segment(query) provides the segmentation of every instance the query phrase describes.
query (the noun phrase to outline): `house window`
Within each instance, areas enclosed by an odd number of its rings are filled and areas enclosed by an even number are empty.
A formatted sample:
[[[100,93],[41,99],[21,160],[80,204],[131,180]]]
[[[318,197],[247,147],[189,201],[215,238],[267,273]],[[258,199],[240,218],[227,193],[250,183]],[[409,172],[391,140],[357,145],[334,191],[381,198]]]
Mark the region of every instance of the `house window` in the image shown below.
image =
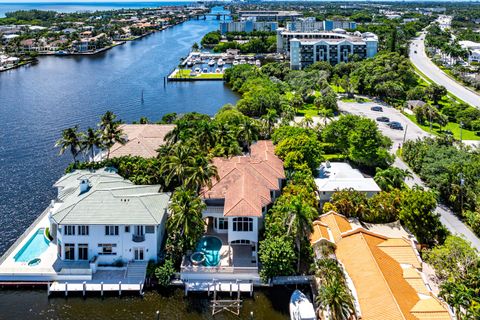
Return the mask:
[[[253,231],[253,220],[252,218],[244,217],[240,217],[236,218],[233,218],[233,231],[242,231],[240,232],[249,231]]]
[[[82,225],[78,226],[78,235],[84,236],[88,236],[89,234],[89,226],[85,225]]]
[[[78,260],[88,260],[88,244],[78,244]]]
[[[75,260],[75,244],[67,244],[66,242],[65,247],[65,260]]]
[[[228,230],[228,219],[226,218],[217,218],[217,229],[222,230]]]
[[[145,226],[145,233],[152,234],[156,231],[155,230],[154,226]]]
[[[64,235],[75,235],[75,226],[70,225],[66,225],[64,230]]]
[[[115,236],[119,234],[119,228],[120,227],[111,225],[109,226],[105,226],[105,235]]]
[[[125,233],[130,233],[130,226],[125,226]]]
[[[98,247],[101,248],[99,255],[116,255],[116,252],[113,252],[113,248],[114,248],[118,245],[114,244],[98,244]]]
[[[243,240],[235,240],[230,242],[230,244],[251,244],[251,241],[249,240],[245,240],[241,239]]]

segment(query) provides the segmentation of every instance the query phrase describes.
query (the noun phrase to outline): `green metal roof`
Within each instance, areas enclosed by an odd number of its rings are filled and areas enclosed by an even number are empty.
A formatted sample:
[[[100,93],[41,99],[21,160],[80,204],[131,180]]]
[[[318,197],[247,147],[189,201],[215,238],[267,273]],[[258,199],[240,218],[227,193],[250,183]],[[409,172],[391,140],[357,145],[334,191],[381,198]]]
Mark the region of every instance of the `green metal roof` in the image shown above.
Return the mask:
[[[59,189],[59,198],[62,202],[61,206],[51,215],[52,219],[59,224],[63,225],[78,224],[107,225],[129,225],[133,224],[150,225],[160,224],[167,213],[168,202],[170,198],[170,193],[159,193],[160,185],[135,185],[115,173],[101,169],[96,171],[78,170],[64,176],[55,184]],[[81,180],[88,180],[91,189],[80,194],[80,184]]]

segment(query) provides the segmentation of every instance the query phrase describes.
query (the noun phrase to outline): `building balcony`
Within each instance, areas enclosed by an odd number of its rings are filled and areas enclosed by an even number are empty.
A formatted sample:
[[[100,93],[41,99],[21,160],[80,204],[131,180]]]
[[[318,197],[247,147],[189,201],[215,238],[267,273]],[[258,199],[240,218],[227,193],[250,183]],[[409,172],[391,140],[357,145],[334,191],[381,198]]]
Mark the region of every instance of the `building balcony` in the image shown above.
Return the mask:
[[[132,237],[132,241],[137,243],[144,242],[145,240],[145,235],[139,235],[133,234]]]

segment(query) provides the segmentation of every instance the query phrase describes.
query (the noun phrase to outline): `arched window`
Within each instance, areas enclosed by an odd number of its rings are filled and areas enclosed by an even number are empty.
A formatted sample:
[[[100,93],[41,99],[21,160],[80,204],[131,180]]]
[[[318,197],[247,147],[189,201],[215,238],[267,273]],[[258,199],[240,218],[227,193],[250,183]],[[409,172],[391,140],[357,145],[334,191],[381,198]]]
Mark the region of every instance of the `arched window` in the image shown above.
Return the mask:
[[[233,231],[239,231],[244,232],[253,231],[253,220],[252,218],[244,217],[236,217],[238,218],[233,218]]]

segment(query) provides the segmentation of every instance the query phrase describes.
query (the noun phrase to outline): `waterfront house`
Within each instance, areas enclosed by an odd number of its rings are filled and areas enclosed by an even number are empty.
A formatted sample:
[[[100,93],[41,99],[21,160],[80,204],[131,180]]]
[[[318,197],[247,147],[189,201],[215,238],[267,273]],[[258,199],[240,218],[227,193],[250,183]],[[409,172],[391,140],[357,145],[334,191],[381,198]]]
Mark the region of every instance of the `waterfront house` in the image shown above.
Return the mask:
[[[348,285],[355,299],[355,305],[358,318],[369,320],[392,319],[438,319],[451,320],[451,315],[446,304],[438,299],[432,292],[428,283],[426,275],[422,271],[422,262],[411,237],[398,235],[397,226],[393,226],[394,234],[389,236],[389,227],[384,225],[373,229],[384,230],[383,234],[370,230],[332,211],[321,216],[314,223],[314,230],[311,236],[311,242],[316,250],[322,241],[327,241],[335,245],[334,257],[340,262],[344,270]],[[322,257],[321,250],[317,250],[317,257]]]
[[[137,156],[145,158],[152,158],[157,156],[157,149],[161,146],[165,144],[165,136],[176,126],[172,124],[165,125],[155,124],[123,124],[119,126],[124,136],[127,140],[125,144],[115,143],[110,149],[110,158],[125,156]],[[104,151],[99,157],[104,159],[108,153]]]
[[[274,153],[274,147],[272,141],[259,141],[252,145],[250,155],[240,156],[229,158],[214,158],[213,163],[217,168],[219,179],[213,179],[211,187],[204,187],[200,194],[207,207],[202,214],[206,222],[206,238],[218,238],[221,242],[220,256],[218,260],[208,265],[196,265],[191,256],[185,257],[182,267],[182,279],[224,279],[234,280],[239,279],[258,280],[258,251],[259,231],[263,228],[265,215],[269,207],[279,195],[285,178],[283,163]],[[197,246],[197,251],[201,251]]]
[[[318,175],[315,179],[319,194],[319,197],[321,205],[327,201],[329,201],[333,193],[340,190],[350,189],[364,193],[369,197],[381,191],[380,187],[376,183],[373,178],[364,177],[362,173],[359,170],[352,168],[350,164],[342,162],[330,162],[328,161],[321,164]]]
[[[96,171],[77,170],[64,176],[53,185],[58,188],[58,207],[50,213],[50,233],[58,249],[58,257],[64,261],[95,261],[100,264],[111,264],[123,262],[157,260],[163,240],[167,215],[167,209],[170,193],[159,193],[159,185],[136,185],[120,176],[112,169],[101,169]]]

